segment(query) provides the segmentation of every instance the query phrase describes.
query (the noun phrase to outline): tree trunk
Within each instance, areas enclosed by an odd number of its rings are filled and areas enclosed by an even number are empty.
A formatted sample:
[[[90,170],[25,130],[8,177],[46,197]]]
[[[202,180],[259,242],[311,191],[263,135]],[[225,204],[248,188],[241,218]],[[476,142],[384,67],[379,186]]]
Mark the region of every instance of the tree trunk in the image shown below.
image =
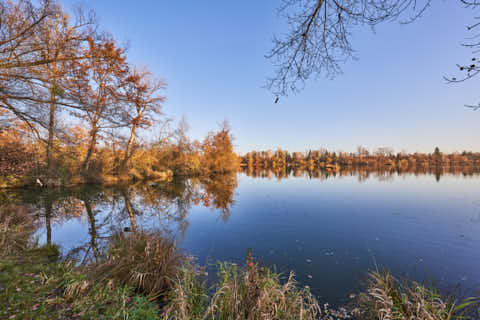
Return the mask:
[[[96,140],[98,129],[96,126],[97,125],[94,125],[91,131],[91,137],[89,147],[87,153],[87,154],[82,165],[82,170],[85,174],[86,171],[88,171],[91,157],[96,144]]]
[[[53,137],[55,133],[55,96],[53,96],[50,105],[50,117],[48,125],[48,131],[47,152],[47,168],[49,172],[52,167],[52,157],[53,141]],[[52,95],[54,95],[53,90],[52,91]]]
[[[48,174],[50,174],[52,167],[52,161],[53,143],[55,131],[55,126],[56,92],[56,84],[57,64],[53,63],[52,67],[53,67],[51,75],[50,86],[50,107],[48,135],[47,148],[46,153]]]
[[[137,127],[137,123],[134,123],[132,129],[131,128],[131,133],[128,141],[126,147],[124,158],[121,165],[121,171],[122,173],[125,172],[129,158],[131,157],[131,153],[132,145],[135,139],[135,132]]]

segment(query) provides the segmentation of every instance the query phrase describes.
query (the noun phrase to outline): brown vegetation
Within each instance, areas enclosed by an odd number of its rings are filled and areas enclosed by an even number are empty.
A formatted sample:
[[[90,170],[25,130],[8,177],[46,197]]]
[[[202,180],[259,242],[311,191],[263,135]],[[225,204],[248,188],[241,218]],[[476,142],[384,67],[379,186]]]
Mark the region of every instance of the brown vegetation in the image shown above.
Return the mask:
[[[99,281],[107,283],[112,280],[121,286],[126,285],[152,298],[156,298],[170,291],[173,286],[173,280],[179,268],[183,265],[185,257],[177,248],[173,240],[158,233],[150,232],[140,232],[125,235],[125,233],[118,233],[112,236],[109,242],[109,246],[103,258],[98,262],[88,267],[93,274],[92,276]]]

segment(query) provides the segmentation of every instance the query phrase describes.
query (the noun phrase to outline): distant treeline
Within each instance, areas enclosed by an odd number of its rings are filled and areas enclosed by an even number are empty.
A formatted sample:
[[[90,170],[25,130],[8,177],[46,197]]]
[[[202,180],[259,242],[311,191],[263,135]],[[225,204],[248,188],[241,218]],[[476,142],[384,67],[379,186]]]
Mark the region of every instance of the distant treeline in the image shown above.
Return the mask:
[[[387,147],[378,149],[374,152],[369,152],[366,148],[358,147],[356,152],[352,153],[342,152],[331,152],[327,150],[316,150],[304,152],[295,152],[291,153],[287,151],[279,149],[276,151],[255,151],[249,152],[241,158],[241,163],[242,167],[251,167],[269,169],[274,170],[280,168],[300,168],[312,170],[316,168],[338,171],[346,167],[360,167],[367,168],[388,167],[397,168],[405,171],[414,168],[457,167],[461,166],[480,167],[480,152],[468,152],[445,154],[440,151],[438,147],[431,153],[414,153],[410,154],[402,152],[394,153],[393,149]]]

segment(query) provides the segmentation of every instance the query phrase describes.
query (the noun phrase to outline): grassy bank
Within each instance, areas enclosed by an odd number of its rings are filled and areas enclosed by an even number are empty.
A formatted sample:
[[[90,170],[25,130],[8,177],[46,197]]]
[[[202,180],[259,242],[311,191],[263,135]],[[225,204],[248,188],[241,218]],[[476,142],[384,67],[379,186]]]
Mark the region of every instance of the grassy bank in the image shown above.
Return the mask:
[[[81,268],[76,267],[72,261],[61,261],[58,248],[54,245],[39,246],[31,240],[33,229],[32,222],[27,214],[11,217],[6,210],[0,210],[0,244],[2,249],[0,253],[0,319],[149,319],[154,319],[158,313],[158,306],[142,295],[135,294],[135,289],[126,285],[110,285],[103,283],[98,283],[88,287],[81,286],[88,281],[88,277]]]
[[[477,301],[472,299],[460,301],[453,296],[444,297],[434,289],[412,281],[399,281],[388,273],[372,272],[368,286],[352,306],[335,310],[320,302],[305,288],[296,283],[292,273],[286,280],[281,280],[280,275],[256,264],[249,254],[244,268],[230,263],[218,263],[216,284],[207,285],[204,270],[193,263],[191,259],[177,248],[173,239],[156,232],[118,233],[111,237],[107,247],[86,265],[77,267],[73,261],[65,261],[60,258],[58,249],[55,245],[41,247],[30,240],[34,228],[28,214],[11,217],[5,210],[0,215],[0,243],[3,249],[0,255],[0,319],[233,319],[374,319],[383,320],[424,319],[428,320],[477,319],[480,314],[475,311]]]

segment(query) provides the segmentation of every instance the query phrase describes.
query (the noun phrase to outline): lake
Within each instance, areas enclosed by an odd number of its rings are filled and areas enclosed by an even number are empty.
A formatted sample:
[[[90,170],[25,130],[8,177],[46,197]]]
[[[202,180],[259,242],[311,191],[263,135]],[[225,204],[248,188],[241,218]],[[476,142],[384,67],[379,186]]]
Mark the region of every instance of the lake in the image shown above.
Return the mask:
[[[308,285],[321,300],[336,304],[347,302],[349,295],[361,289],[368,270],[387,268],[397,275],[410,277],[420,281],[428,280],[445,289],[453,288],[459,283],[464,290],[477,290],[480,286],[480,176],[476,174],[397,174],[392,172],[367,174],[355,173],[342,175],[334,174],[313,175],[303,172],[277,178],[272,172],[251,177],[244,173],[209,180],[194,179],[168,184],[140,184],[117,188],[104,188],[89,186],[74,189],[10,191],[3,193],[2,204],[11,206],[13,210],[29,210],[37,219],[36,237],[40,243],[57,243],[65,256],[74,257],[81,263],[94,258],[112,233],[116,231],[129,232],[141,229],[156,229],[175,238],[179,246],[192,255],[213,274],[213,265],[218,261],[229,261],[241,264],[245,261],[247,249],[251,248],[256,261],[286,274],[291,270],[295,271],[297,280],[303,285]]]

